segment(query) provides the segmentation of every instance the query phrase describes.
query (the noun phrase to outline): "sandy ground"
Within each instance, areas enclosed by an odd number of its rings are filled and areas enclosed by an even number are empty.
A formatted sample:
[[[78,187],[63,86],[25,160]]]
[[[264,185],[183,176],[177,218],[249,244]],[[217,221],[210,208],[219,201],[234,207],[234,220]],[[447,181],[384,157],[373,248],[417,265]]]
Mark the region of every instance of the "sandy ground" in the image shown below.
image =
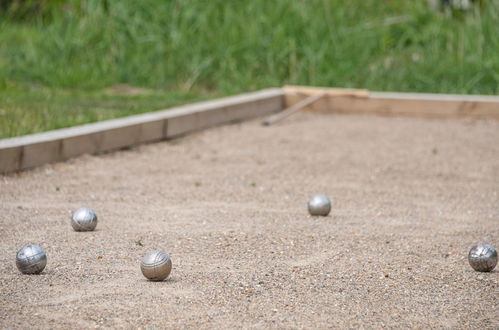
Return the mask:
[[[86,328],[90,327],[163,328],[340,328],[348,327],[435,328],[499,328],[499,271],[480,273],[471,270],[466,257],[472,243],[484,241],[499,247],[499,122],[394,118],[362,116],[299,114],[276,126],[262,128],[257,121],[213,129],[173,141],[138,147],[97,157],[88,156],[10,176],[0,177],[0,328]],[[139,260],[146,251],[161,248],[171,255],[174,267],[170,280],[149,283],[140,273]],[[28,243],[40,244],[48,254],[48,265],[41,275],[21,275],[15,267],[16,250]],[[96,232],[73,232],[69,222],[70,211],[81,206],[93,207],[100,218]],[[327,193],[335,201],[330,217],[310,217],[305,204],[313,193]]]

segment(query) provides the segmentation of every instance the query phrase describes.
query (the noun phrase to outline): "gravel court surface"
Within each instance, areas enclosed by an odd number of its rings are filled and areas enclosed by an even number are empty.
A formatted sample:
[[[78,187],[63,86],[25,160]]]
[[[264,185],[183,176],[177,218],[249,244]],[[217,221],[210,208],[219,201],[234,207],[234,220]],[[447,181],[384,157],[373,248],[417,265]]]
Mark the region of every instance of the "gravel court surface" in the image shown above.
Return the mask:
[[[0,261],[0,328],[87,328],[92,327],[159,328],[341,328],[349,327],[431,328],[499,328],[499,268],[490,273],[476,273],[467,263],[467,252],[475,242],[487,242],[499,248],[499,122],[490,121],[395,118],[360,115],[325,115],[300,113],[272,127],[261,127],[259,120],[212,129],[171,141],[143,146],[99,156],[86,156],[14,175],[0,176]],[[157,283],[147,281],[140,272],[140,258],[146,251],[159,248],[170,254],[174,266],[169,280]],[[47,266],[41,275],[21,275],[15,267],[15,253],[25,244],[41,244],[48,256]],[[70,222],[71,211],[81,206],[93,207],[99,218],[96,232],[73,232]],[[306,200],[315,193],[326,193],[334,203],[329,217],[312,217],[307,214]]]

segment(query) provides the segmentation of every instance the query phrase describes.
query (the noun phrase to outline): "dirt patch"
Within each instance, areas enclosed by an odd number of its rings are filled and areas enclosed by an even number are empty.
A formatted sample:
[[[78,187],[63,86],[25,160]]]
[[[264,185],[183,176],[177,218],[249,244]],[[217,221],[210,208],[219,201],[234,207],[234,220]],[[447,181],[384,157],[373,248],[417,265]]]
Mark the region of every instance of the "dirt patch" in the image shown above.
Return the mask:
[[[414,327],[499,328],[499,272],[474,273],[465,256],[473,243],[484,241],[499,247],[499,122],[299,114],[276,126],[262,128],[257,121],[213,129],[176,140],[96,157],[88,156],[15,175],[0,177],[0,262],[0,328],[161,327],[220,328]],[[146,251],[160,247],[171,255],[174,266],[170,280],[158,283],[146,281],[140,273],[139,260]],[[40,276],[21,275],[15,267],[15,253],[23,244],[39,244],[48,252],[48,266]],[[81,206],[93,207],[100,218],[96,232],[73,232],[69,221],[70,211]],[[314,193],[327,193],[334,202],[330,217],[310,217],[307,213],[306,200]]]

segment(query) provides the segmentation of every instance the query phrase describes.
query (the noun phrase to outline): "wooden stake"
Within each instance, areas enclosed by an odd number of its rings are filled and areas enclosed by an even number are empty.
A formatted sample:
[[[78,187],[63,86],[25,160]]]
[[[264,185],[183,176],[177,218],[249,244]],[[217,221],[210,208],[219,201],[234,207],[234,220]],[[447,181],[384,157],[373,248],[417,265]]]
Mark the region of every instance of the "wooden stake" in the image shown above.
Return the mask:
[[[288,108],[283,111],[276,114],[262,121],[262,126],[269,126],[295,113],[307,106],[317,101],[321,98],[327,94],[327,91],[321,91],[314,95],[310,96]]]

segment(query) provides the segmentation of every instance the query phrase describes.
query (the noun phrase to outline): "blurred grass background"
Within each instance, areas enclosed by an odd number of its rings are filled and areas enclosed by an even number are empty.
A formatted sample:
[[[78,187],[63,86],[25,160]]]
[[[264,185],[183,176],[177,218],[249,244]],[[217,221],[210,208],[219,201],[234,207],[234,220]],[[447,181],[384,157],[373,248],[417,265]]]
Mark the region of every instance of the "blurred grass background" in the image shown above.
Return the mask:
[[[426,1],[372,0],[250,0],[164,0],[119,0],[0,0],[0,137],[8,137],[164,108],[186,102],[287,84],[363,88],[380,91],[402,91],[444,93],[499,94],[499,0],[484,0],[469,11],[431,11]]]

